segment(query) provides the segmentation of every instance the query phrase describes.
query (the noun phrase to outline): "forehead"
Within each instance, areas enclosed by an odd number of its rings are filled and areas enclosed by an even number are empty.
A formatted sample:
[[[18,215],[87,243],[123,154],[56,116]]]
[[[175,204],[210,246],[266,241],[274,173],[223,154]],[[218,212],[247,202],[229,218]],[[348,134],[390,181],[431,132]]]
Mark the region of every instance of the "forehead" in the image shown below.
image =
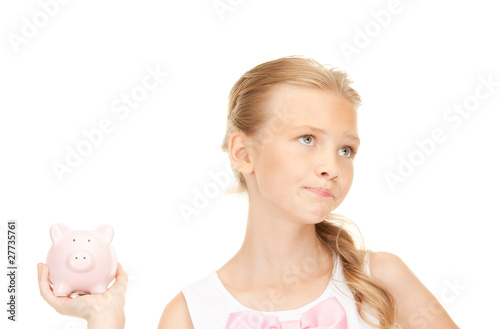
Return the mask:
[[[324,90],[317,88],[286,85],[280,85],[273,88],[270,93],[265,106],[268,116],[267,123],[278,120],[287,125],[291,126],[301,124],[311,125],[326,130],[348,130],[357,131],[357,112],[354,106],[343,96],[329,90]]]

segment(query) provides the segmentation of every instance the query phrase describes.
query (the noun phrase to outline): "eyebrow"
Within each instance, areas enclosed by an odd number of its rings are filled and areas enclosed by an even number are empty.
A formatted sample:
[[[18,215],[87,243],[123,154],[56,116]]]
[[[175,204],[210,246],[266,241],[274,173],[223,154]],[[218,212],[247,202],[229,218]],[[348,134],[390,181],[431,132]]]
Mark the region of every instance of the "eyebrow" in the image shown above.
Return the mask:
[[[306,128],[314,132],[326,135],[328,133],[323,129],[319,128],[308,125],[301,125],[303,126],[298,126],[293,128],[293,130],[296,130]],[[347,132],[344,136],[354,141],[356,141],[359,143],[361,142],[359,137],[355,134],[351,132]]]

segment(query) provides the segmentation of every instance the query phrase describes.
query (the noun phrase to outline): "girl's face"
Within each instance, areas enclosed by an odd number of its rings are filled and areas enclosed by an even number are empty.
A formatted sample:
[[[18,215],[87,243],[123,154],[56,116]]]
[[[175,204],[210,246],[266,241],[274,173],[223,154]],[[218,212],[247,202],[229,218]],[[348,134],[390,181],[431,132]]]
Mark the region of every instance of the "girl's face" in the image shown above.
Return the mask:
[[[332,211],[340,205],[350,189],[353,179],[353,160],[359,144],[357,129],[357,113],[352,104],[343,97],[324,90],[294,86],[278,86],[272,91],[266,106],[269,116],[266,124],[252,140],[253,173],[247,179],[251,179],[252,190],[249,190],[249,197],[264,205],[271,206],[265,210],[289,213],[287,217],[303,222],[320,222]]]

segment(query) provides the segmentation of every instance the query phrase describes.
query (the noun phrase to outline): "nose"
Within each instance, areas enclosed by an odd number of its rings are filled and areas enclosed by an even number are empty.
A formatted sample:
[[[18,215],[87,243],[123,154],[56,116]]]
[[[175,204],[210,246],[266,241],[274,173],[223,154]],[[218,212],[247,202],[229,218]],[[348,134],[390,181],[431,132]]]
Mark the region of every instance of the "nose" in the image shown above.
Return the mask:
[[[337,156],[330,153],[322,156],[321,160],[318,165],[316,170],[318,175],[325,178],[331,180],[329,179],[337,180],[340,174],[340,168],[337,161]]]
[[[68,262],[69,267],[74,271],[79,272],[83,272],[90,271],[94,266],[94,260],[92,256],[87,252],[83,251],[75,251],[69,255]]]

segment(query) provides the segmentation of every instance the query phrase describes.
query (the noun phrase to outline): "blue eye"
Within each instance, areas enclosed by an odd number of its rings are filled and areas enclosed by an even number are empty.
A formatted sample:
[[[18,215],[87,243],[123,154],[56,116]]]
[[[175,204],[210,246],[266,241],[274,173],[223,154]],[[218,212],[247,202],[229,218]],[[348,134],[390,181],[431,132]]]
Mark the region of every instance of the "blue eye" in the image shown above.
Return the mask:
[[[314,145],[314,136],[310,134],[306,135],[304,135],[298,138],[299,142],[300,142],[305,145]],[[302,139],[305,142],[301,142]]]

